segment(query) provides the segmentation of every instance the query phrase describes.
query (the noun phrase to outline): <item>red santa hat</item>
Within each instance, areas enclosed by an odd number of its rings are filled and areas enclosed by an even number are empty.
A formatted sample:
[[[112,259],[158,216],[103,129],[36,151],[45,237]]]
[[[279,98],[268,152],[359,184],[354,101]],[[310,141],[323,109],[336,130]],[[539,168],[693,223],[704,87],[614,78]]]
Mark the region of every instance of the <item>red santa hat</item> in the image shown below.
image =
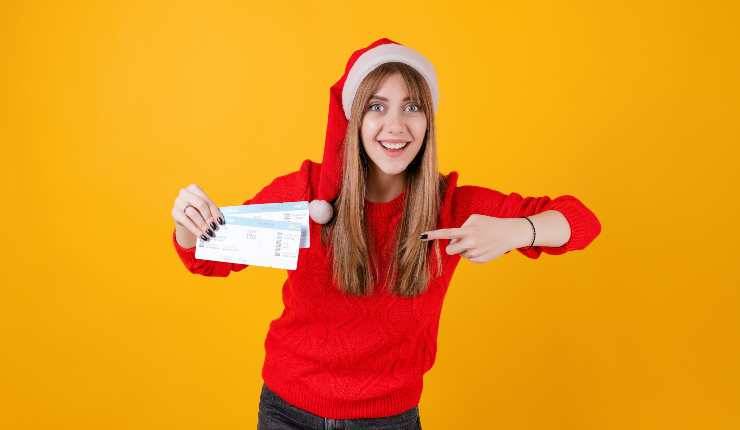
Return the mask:
[[[330,89],[330,98],[326,138],[317,197],[309,205],[309,214],[314,221],[323,225],[333,217],[333,210],[330,202],[336,198],[341,188],[343,157],[343,145],[353,102],[357,89],[365,77],[376,68],[382,64],[390,62],[402,62],[412,67],[422,75],[429,87],[432,95],[434,112],[438,109],[438,89],[436,73],[431,63],[417,51],[386,38],[381,38],[356,51],[350,56],[343,75]]]

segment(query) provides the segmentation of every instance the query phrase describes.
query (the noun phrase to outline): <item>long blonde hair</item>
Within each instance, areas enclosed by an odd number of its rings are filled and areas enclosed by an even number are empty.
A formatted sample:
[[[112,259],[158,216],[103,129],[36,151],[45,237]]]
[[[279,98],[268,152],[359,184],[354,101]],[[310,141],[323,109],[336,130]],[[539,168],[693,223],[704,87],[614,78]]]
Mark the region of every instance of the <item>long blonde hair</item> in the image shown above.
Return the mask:
[[[406,169],[405,205],[394,247],[394,253],[388,269],[388,284],[393,293],[400,296],[415,296],[425,291],[432,275],[428,269],[429,247],[433,246],[436,257],[436,276],[440,276],[442,268],[438,241],[423,241],[418,238],[422,232],[435,229],[445,186],[445,177],[438,172],[435,126],[431,93],[426,81],[415,69],[401,62],[389,62],[381,65],[367,75],[358,88],[353,103],[344,143],[343,165],[341,189],[337,198],[333,203],[335,215],[322,229],[322,240],[325,244],[331,239],[328,247],[332,264],[333,279],[344,293],[355,295],[368,295],[372,293],[378,269],[372,260],[364,211],[369,158],[363,147],[361,139],[361,127],[366,104],[388,75],[399,73],[405,82],[411,100],[417,102],[427,117],[427,127],[425,137],[417,155]]]

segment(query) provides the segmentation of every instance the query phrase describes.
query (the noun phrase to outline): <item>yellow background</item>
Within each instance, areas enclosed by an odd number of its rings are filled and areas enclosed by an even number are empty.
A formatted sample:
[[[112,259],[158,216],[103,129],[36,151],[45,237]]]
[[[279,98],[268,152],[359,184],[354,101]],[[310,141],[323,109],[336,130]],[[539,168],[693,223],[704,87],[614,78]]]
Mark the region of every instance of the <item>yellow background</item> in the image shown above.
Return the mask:
[[[0,428],[213,429],[255,428],[265,337],[269,322],[280,315],[283,271],[255,267],[223,279],[191,275],[180,263],[171,244],[171,207],[180,187],[197,182],[221,205],[239,204],[277,176],[297,169],[304,158],[321,161],[330,86],[340,77],[349,54],[383,35],[419,50],[437,66],[441,95],[438,119],[441,171],[459,170],[461,182],[532,196],[574,194],[593,210],[603,224],[602,233],[586,250],[532,260],[514,252],[484,265],[461,261],[443,308],[436,365],[426,376],[420,408],[424,429],[740,429],[738,199],[738,11],[735,2],[637,1],[501,2],[489,6],[442,2],[282,2],[95,2],[5,1],[0,12],[2,60],[2,280],[0,379]]]

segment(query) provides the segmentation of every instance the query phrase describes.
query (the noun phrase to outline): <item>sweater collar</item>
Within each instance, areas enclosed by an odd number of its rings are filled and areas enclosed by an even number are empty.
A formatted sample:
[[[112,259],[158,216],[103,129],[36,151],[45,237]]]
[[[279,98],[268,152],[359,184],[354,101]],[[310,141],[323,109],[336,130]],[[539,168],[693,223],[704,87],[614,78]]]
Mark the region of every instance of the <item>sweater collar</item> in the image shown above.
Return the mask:
[[[404,207],[406,190],[405,190],[388,202],[375,202],[365,199],[365,207],[367,212],[376,215],[389,215],[395,213],[400,213]]]
[[[404,190],[397,196],[391,200],[386,202],[373,202],[365,199],[365,209],[367,213],[381,216],[390,215],[394,213],[401,213],[405,203],[406,191]],[[457,171],[452,171],[446,176],[447,184],[442,200],[441,211],[440,215],[444,217],[451,216],[453,195],[457,186],[457,181],[459,175]]]

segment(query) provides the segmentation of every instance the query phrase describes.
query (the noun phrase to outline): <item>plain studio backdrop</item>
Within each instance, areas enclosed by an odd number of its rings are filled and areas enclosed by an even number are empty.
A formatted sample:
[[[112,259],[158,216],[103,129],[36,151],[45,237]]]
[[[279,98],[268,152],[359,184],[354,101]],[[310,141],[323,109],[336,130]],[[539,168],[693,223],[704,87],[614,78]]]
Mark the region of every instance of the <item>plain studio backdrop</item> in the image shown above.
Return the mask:
[[[598,215],[603,231],[586,250],[532,260],[513,252],[481,266],[462,260],[449,288],[442,314],[436,365],[426,376],[420,408],[424,430],[473,429],[481,418],[500,429],[740,429],[738,214],[738,99],[738,12],[736,2],[646,1],[495,2],[489,5],[423,1],[389,2],[100,2],[5,1],[0,8],[2,96],[2,297],[0,308],[0,427],[8,429],[255,429],[266,329],[281,313],[282,270],[254,267],[225,278],[208,278],[187,273],[173,249],[171,207],[179,189],[193,182],[203,187],[220,206],[240,204],[276,177],[298,169],[302,159],[321,161],[330,87],[341,75],[350,52],[384,36],[422,51],[437,67],[440,85],[438,124],[441,171],[459,170],[461,182],[529,196],[572,194]]]

